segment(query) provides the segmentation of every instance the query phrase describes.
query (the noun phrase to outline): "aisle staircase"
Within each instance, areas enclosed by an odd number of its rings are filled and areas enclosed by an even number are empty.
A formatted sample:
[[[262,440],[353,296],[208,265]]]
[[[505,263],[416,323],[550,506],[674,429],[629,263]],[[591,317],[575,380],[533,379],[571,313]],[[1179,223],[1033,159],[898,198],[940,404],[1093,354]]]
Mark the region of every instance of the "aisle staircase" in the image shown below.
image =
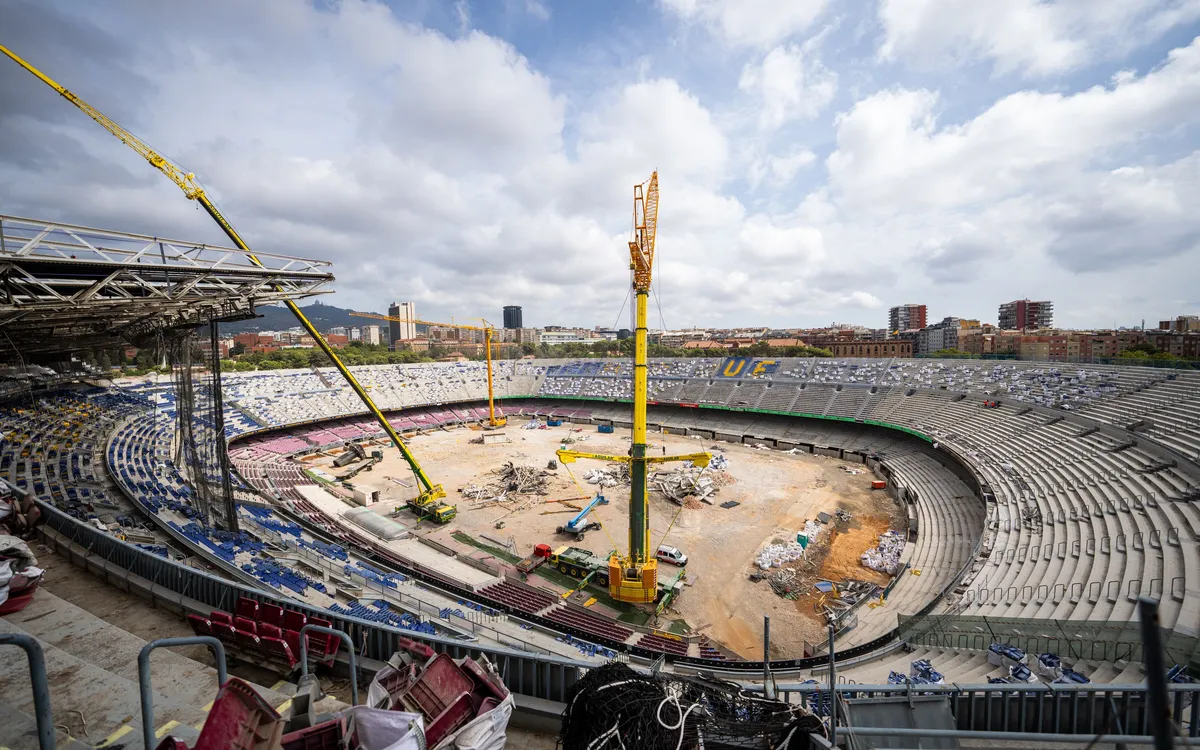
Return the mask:
[[[138,676],[138,654],[147,642],[42,589],[26,609],[0,620],[0,633],[25,633],[39,640],[44,654],[59,748],[110,747],[143,748]],[[155,728],[159,739],[169,734],[192,744],[198,735],[217,692],[216,670],[164,647],[154,651],[151,659]],[[35,713],[26,656],[18,647],[0,648],[0,747],[17,748],[37,747]],[[267,702],[286,716],[295,685],[281,680],[270,687],[254,686]],[[319,711],[337,710],[342,704],[327,698],[316,706]]]

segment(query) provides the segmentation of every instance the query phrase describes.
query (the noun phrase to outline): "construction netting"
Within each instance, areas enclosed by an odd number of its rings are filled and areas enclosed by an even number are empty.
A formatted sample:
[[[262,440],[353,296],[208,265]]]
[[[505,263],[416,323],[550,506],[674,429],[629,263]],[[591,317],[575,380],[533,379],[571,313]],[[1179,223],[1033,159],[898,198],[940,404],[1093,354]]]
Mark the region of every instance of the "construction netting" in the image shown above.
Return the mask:
[[[823,722],[802,706],[765,698],[760,694],[748,693],[738,684],[665,673],[642,674],[621,663],[610,663],[586,673],[569,691],[561,728],[559,746],[565,750],[574,748],[646,750],[721,747],[797,750],[810,747],[810,733],[824,734]]]
[[[220,355],[216,322],[208,326],[176,334],[163,340],[167,361],[171,368],[174,388],[176,435],[173,460],[193,489],[192,505],[206,525],[230,531],[238,531],[231,470],[227,450],[221,388]]]

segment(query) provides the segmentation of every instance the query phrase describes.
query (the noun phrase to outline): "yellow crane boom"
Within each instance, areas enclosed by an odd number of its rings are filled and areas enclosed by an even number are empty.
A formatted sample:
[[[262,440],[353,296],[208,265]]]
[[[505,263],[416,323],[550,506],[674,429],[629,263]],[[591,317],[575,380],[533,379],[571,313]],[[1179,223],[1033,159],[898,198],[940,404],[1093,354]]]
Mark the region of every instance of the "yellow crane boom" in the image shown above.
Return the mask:
[[[53,80],[5,46],[0,45],[1,52],[77,107],[121,141],[139,154],[181,188],[187,198],[198,202],[233,243],[246,254],[247,258],[256,266],[263,267],[261,262],[196,181],[193,173],[187,172],[164,157],[141,140],[83,100]],[[285,304],[305,330],[330,359],[344,379],[378,422],[409,464],[420,485],[418,489],[420,501],[431,502],[446,495],[441,485],[432,483],[399,435],[325,339],[290,298]]]
[[[351,316],[424,325],[431,325],[484,332],[489,418],[488,422],[490,427],[501,427],[506,425],[506,418],[502,416],[496,417],[494,398],[492,344],[495,328],[485,320],[480,319],[485,325],[481,326],[453,323],[443,323],[405,318],[372,313],[350,312]]]
[[[563,449],[558,451],[559,459],[566,464],[580,458],[629,463],[631,480],[629,547],[626,556],[614,551],[609,561],[609,593],[615,599],[626,602],[643,603],[655,601],[658,595],[657,562],[650,549],[647,467],[651,464],[689,460],[702,467],[709,463],[711,456],[708,452],[687,455],[647,457],[647,406],[648,384],[647,337],[648,302],[655,251],[659,195],[658,176],[655,170],[648,181],[634,186],[633,239],[629,241],[631,282],[635,298],[635,344],[634,349],[632,442],[628,457],[579,452]]]

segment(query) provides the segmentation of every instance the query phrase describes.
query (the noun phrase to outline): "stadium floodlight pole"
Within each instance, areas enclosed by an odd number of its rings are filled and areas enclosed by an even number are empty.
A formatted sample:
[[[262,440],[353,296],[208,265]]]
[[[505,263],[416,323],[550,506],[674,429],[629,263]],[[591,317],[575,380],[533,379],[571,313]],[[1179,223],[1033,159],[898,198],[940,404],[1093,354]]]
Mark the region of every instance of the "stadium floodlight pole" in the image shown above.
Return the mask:
[[[1,52],[58,93],[144,158],[181,188],[188,199],[197,201],[235,245],[244,252],[251,263],[265,269],[264,265],[218,209],[195,179],[195,174],[184,171],[105,115],[46,75],[5,46],[0,44]],[[308,334],[332,362],[347,383],[378,422],[412,469],[420,484],[419,500],[430,501],[446,496],[442,486],[433,484],[396,431],[326,340],[290,298],[283,302]]]

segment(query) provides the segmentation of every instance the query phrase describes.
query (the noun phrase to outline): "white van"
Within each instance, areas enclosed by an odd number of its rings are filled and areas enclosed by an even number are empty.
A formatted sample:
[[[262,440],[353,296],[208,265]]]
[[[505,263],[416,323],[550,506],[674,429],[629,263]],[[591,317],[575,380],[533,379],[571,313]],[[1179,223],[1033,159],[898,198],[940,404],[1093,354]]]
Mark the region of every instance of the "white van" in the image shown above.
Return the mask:
[[[687,555],[677,548],[665,545],[660,545],[655,554],[656,558],[662,561],[676,565],[683,566],[687,564],[688,559]]]

